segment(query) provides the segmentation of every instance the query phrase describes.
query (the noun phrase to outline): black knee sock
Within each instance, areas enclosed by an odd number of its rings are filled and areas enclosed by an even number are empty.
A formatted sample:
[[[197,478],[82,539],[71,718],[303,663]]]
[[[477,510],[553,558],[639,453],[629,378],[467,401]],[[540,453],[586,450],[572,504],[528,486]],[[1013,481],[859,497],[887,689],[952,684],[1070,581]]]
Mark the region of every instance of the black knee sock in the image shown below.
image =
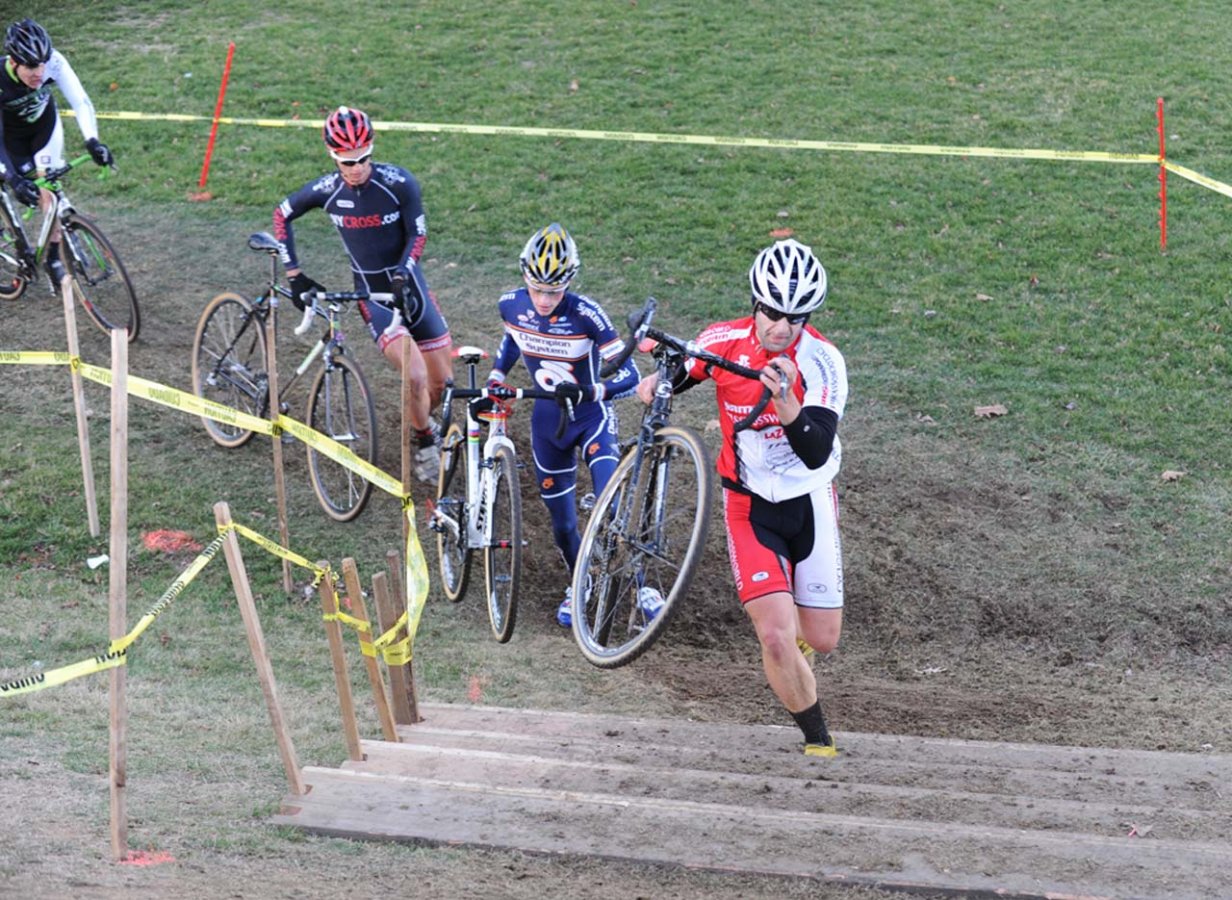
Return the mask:
[[[792,716],[803,733],[806,743],[824,745],[828,745],[831,739],[818,701],[811,706],[799,712],[791,712]]]

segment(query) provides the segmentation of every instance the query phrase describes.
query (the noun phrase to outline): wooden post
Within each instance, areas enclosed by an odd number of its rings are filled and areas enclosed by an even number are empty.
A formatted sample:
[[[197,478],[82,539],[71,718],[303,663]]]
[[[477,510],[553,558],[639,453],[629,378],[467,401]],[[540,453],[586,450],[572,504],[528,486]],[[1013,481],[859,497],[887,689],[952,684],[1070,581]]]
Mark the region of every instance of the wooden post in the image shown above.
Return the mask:
[[[271,664],[236,534],[230,527],[231,518],[227,502],[217,502],[214,507],[217,525],[227,528],[223,547],[236,595],[237,601],[262,689],[291,792],[302,796],[307,792],[297,760],[295,751],[278,698]]]
[[[343,730],[350,760],[361,761],[365,758],[361,746],[350,682],[348,676],[340,624],[335,618],[327,618],[324,623],[330,650],[340,707]],[[334,580],[327,569],[325,574],[321,579],[319,589],[324,615],[330,617],[337,612]],[[327,561],[317,561],[318,568],[326,569]]]
[[[381,669],[375,656],[370,650],[373,635],[354,558],[347,557],[342,562],[342,571],[347,594],[351,600],[351,615],[365,623],[367,627],[359,632],[360,645],[366,645],[369,649],[363,654],[383,735],[386,741],[396,742],[400,740],[396,730]]]
[[[267,320],[265,333],[268,370],[268,384],[271,422],[277,423],[281,406],[278,387],[276,344],[277,298],[275,294]],[[277,511],[281,542],[284,549],[289,549],[289,533],[281,435],[276,428],[272,440],[272,445]],[[289,595],[293,590],[290,561],[283,559],[282,563],[284,592]]]
[[[397,550],[389,550],[386,554],[386,560],[390,575],[391,594],[395,599],[395,615],[400,616],[408,607],[408,599],[401,556]],[[413,662],[406,663],[408,700],[412,718],[412,724],[423,720],[418,713],[417,694],[413,674]],[[404,522],[409,522],[410,516],[403,514]]]
[[[109,574],[109,637],[113,642],[127,634],[126,576],[128,552],[127,529],[127,457],[128,437],[127,356],[128,336],[125,330],[112,330],[111,337],[110,519]],[[110,832],[113,857],[117,862],[127,856],[126,770],[127,766],[127,729],[126,664],[109,669],[110,703],[109,752],[110,798]]]
[[[410,665],[390,665],[391,702],[394,719],[397,724],[409,725],[415,723],[417,718],[410,705],[409,697]],[[386,576],[379,572],[372,575],[373,593],[377,605],[378,617],[382,633],[389,631],[400,616],[391,598]]]
[[[403,497],[409,497],[411,493],[412,469],[411,444],[411,433],[412,425],[408,416],[408,411],[411,398],[411,391],[408,374],[410,366],[412,339],[408,337],[402,340],[401,401],[401,468]],[[402,541],[404,545],[409,536],[407,520],[407,516],[403,515],[403,526]]]
[[[83,484],[87,513],[89,532],[92,537],[99,537],[101,531],[95,489],[82,377],[77,367],[71,367],[70,371],[77,425],[79,449],[82,464]],[[63,301],[69,358],[79,359],[79,346],[75,315],[74,294],[75,280],[67,275],[61,282],[61,294]]]

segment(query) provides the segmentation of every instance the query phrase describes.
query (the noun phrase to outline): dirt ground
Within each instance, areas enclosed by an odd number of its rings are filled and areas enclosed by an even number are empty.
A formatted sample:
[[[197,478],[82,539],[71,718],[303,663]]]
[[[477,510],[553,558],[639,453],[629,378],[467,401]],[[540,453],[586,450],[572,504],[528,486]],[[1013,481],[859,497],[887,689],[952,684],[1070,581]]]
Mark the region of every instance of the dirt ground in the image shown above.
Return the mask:
[[[1012,484],[983,489],[942,468],[914,481],[910,439],[895,445],[898,480],[874,468],[880,455],[859,453],[860,435],[878,427],[873,413],[850,412],[850,465],[840,480],[848,587],[847,621],[840,650],[816,664],[826,717],[835,731],[1202,753],[1232,753],[1232,686],[1227,649],[1200,656],[1169,648],[1093,647],[1094,637],[1067,634],[1040,612],[1026,615],[1036,597],[1031,578],[1068,579],[1073,573],[1053,567],[1060,549],[1042,561],[1025,552],[1020,569],[998,569],[995,552],[1045,536],[1076,559],[1090,558],[1100,530],[1002,499],[1022,496]],[[612,861],[438,847],[356,844],[277,831],[267,822],[284,790],[274,759],[265,771],[185,778],[181,771],[148,776],[131,784],[132,848],[156,847],[175,861],[117,865],[109,858],[106,772],[90,775],[52,761],[55,735],[7,741],[0,762],[0,797],[8,814],[0,828],[0,897],[211,897],[246,898],[404,895],[423,898],[498,897],[677,898],[681,900],[769,897],[873,897],[878,892],[801,880],[682,870]],[[752,631],[736,603],[717,521],[692,596],[657,647],[575,704],[581,710],[741,724],[791,724],[765,684]],[[568,680],[579,664],[577,650],[551,619],[565,581],[557,558],[541,549],[528,555],[517,635],[507,649],[491,643],[481,609],[435,604],[430,613],[472,629],[487,670],[522,686],[520,700],[533,709],[553,704],[552,680]],[[141,374],[156,378],[181,373],[185,337],[152,366],[147,345]],[[543,508],[524,479],[526,531],[549,534]],[[426,700],[445,702],[482,701],[463,682],[427,693]],[[189,321],[185,312],[151,306],[150,336],[176,333],[157,317]],[[1105,586],[1097,576],[1077,585],[1079,604],[1098,604]],[[512,654],[534,657],[533,671],[513,671]],[[10,712],[0,706],[0,728],[12,732]],[[1101,577],[1120,590],[1115,567]],[[808,847],[783,847],[783,854],[809,853]]]

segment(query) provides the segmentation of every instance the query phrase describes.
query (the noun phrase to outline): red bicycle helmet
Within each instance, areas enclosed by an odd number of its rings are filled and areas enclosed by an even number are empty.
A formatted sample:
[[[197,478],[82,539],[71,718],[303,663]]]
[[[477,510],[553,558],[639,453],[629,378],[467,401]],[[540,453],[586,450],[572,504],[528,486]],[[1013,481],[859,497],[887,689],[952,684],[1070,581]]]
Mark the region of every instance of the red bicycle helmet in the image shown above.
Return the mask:
[[[323,131],[324,142],[334,151],[346,152],[356,150],[369,145],[373,142],[373,131],[370,119],[362,110],[341,106],[326,119]]]

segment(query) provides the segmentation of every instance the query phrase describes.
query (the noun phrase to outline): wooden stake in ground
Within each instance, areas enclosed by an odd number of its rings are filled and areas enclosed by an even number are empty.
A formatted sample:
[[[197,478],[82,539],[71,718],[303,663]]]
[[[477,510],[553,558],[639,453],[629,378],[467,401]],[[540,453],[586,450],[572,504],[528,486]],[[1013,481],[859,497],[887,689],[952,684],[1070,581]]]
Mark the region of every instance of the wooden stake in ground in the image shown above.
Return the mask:
[[[291,792],[300,797],[306,790],[288,727],[280,705],[268,652],[236,534],[233,528],[228,503],[218,502],[214,507],[217,525],[226,532],[223,546],[237,601],[262,689]]]
[[[332,661],[339,701],[343,729],[350,760],[361,761],[365,758],[361,748],[350,682],[348,676],[340,624],[334,616],[338,609],[334,581],[325,561],[317,561],[317,567],[326,571],[320,580],[319,591],[325,618],[324,623]]]
[[[397,733],[382,673],[372,646],[373,635],[354,558],[347,557],[342,562],[343,577],[347,594],[351,602],[351,615],[367,625],[367,630],[359,630],[359,638],[383,735],[386,741],[399,742],[400,738]]]
[[[400,422],[402,491],[404,497],[409,497],[411,493],[412,467],[410,434],[412,426],[407,413],[409,407],[410,395],[409,374],[412,339],[404,339],[402,343],[401,398],[401,413]],[[404,545],[409,537],[409,524],[406,516],[403,516],[403,526],[402,541]]]
[[[409,725],[417,722],[417,717],[410,704],[410,685],[413,680],[409,663],[389,666],[391,693],[391,702],[394,719],[397,724]],[[390,593],[388,581],[384,573],[377,572],[372,577],[373,594],[377,605],[378,618],[382,633],[388,632],[399,619],[401,612]],[[400,627],[399,632],[404,633],[405,629]]]
[[[409,599],[401,556],[397,550],[388,550],[386,554],[387,567],[389,571],[392,596],[398,599],[395,609],[398,616],[409,607]],[[414,680],[412,663],[408,662],[405,667],[406,671],[407,692],[412,724],[423,720],[418,713],[417,693]],[[404,515],[404,527],[410,522],[410,516]]]
[[[127,457],[128,437],[127,358],[128,336],[125,330],[112,330],[111,335],[111,417],[110,454],[109,637],[114,642],[127,634],[126,612],[126,574],[128,550],[127,531]],[[127,735],[126,664],[109,670],[110,702],[109,757],[110,761],[110,830],[113,858],[118,862],[127,855],[126,770],[127,762]]]
[[[266,339],[268,370],[268,385],[270,409],[270,419],[276,426],[280,411],[281,405],[278,386],[276,346],[277,294],[273,294],[270,311],[266,321]],[[281,542],[284,549],[289,549],[289,534],[281,436],[279,428],[275,427],[272,439],[272,446],[277,510]],[[282,561],[284,593],[292,593],[292,580],[290,563],[285,557]]]
[[[91,537],[98,537],[101,531],[95,489],[90,448],[88,426],[82,379],[79,369],[75,365],[70,367],[70,371],[77,425],[79,449],[82,463],[83,489],[87,510],[88,526]],[[61,282],[61,295],[63,300],[68,352],[71,359],[79,359],[79,346],[75,315],[74,292],[74,279],[67,275]]]

